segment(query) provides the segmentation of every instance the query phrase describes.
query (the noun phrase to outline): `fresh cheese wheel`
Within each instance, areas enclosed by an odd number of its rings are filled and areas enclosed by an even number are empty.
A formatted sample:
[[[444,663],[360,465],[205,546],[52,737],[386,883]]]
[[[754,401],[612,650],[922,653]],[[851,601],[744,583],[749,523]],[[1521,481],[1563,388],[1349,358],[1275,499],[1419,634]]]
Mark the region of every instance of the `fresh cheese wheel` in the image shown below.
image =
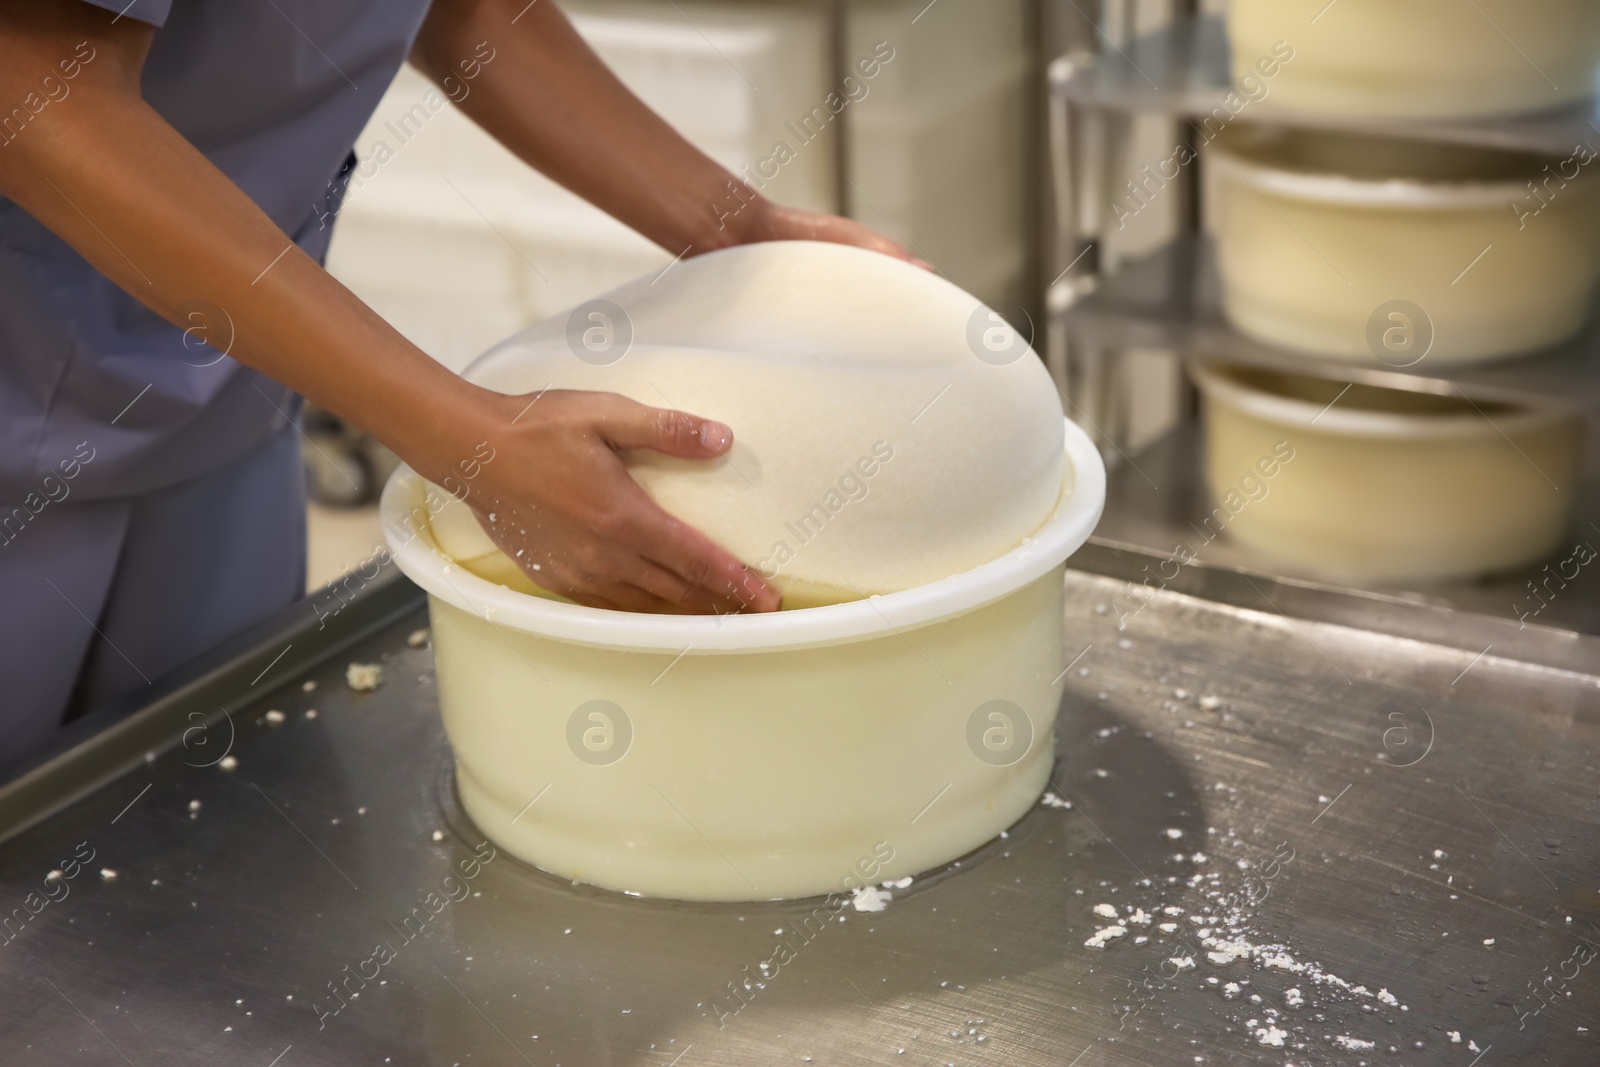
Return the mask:
[[[610,391],[649,405],[683,410],[731,425],[736,441],[728,455],[712,461],[680,460],[641,450],[624,456],[631,474],[664,509],[701,530],[783,592],[786,607],[842,601],[910,588],[968,570],[1011,550],[1044,524],[1058,502],[1063,480],[1063,426],[1057,393],[1041,363],[1014,330],[977,299],[930,273],[880,254],[827,242],[774,242],[736,247],[679,262],[524,331],[486,354],[467,370],[468,379],[500,392],[522,394],[552,388]],[[440,491],[447,503],[431,522],[439,548],[468,569],[495,582],[533,591],[517,565],[498,551],[469,508]]]

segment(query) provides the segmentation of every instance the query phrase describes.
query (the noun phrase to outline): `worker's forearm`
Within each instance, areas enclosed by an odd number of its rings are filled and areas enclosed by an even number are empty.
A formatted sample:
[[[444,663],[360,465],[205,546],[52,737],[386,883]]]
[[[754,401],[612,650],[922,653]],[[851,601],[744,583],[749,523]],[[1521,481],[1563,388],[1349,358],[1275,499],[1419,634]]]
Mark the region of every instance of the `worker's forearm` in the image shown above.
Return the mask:
[[[0,147],[0,193],[15,201],[146,306],[248,364],[376,434],[404,457],[426,468],[431,457],[471,446],[450,436],[461,435],[477,391],[417,350],[288,240],[255,204],[139,98],[113,84],[84,77],[67,104],[58,105],[17,139]]]
[[[746,226],[758,212],[738,211],[742,201],[765,202],[727,171],[686,141],[616,79],[549,0],[436,0],[412,54],[412,61],[448,90],[457,85],[466,91],[451,94],[470,117],[526,162],[674,253],[701,252],[740,242],[735,226]],[[485,43],[494,50],[492,62],[471,64],[477,48]],[[470,83],[463,81],[462,63],[477,73]]]

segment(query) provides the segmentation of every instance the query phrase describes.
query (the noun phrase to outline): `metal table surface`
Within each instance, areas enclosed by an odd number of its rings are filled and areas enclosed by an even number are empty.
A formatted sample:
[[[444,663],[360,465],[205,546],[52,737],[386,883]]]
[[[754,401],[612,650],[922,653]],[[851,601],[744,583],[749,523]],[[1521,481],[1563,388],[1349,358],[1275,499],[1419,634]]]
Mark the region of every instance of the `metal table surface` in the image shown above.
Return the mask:
[[[0,792],[0,817],[19,827],[0,847],[0,899],[11,914],[0,948],[0,1062],[7,1064],[470,1065],[1059,1064],[1583,1064],[1600,1062],[1600,802],[1600,645],[1592,638],[1529,626],[1513,658],[1464,622],[1457,642],[1430,642],[1409,608],[1335,604],[1269,581],[1198,572],[1135,602],[1128,593],[1145,557],[1091,546],[1079,555],[1101,573],[1068,572],[1069,683],[1059,726],[1054,800],[960,864],[918,879],[882,911],[804,926],[817,901],[722,906],[634,899],[570,885],[490,852],[454,806],[428,651],[405,640],[425,619],[414,590],[394,581],[343,609],[337,641],[303,621],[262,635],[164,693],[158,705]],[[387,679],[374,693],[353,693],[342,680],[349,660],[382,661]],[[1098,904],[1113,907],[1128,933],[1092,949]],[[774,973],[756,975],[781,941],[792,950]],[[1210,599],[1184,594],[1183,582],[1202,582]]]

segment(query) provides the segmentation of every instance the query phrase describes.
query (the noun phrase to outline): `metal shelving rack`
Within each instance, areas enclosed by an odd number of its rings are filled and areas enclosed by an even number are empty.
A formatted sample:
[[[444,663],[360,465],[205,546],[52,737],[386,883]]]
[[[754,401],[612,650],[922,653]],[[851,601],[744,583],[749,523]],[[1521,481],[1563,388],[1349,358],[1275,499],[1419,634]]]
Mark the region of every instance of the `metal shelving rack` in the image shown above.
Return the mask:
[[[1189,121],[1210,116],[1232,89],[1224,20],[1197,14],[1196,0],[1173,0],[1169,25],[1138,36],[1104,24],[1105,6],[1071,5],[1078,16],[1063,21],[1063,53],[1048,68],[1049,184],[1055,239],[1047,251],[1045,358],[1070,414],[1098,440],[1111,473],[1110,499],[1098,540],[1163,554],[1193,535],[1192,523],[1208,506],[1198,464],[1197,398],[1181,374],[1178,428],[1142,453],[1131,443],[1128,350],[1161,351],[1182,362],[1205,358],[1291,369],[1337,380],[1416,389],[1531,406],[1600,412],[1600,315],[1572,342],[1538,354],[1463,366],[1423,365],[1403,369],[1322,359],[1276,349],[1235,332],[1222,315],[1213,252],[1201,232],[1200,179],[1203,156],[1181,169],[1163,192],[1177,204],[1175,238],[1153,254],[1119,263],[1103,241],[1114,187],[1127,175],[1133,116],[1149,112],[1179,120],[1180,138],[1196,148]],[[1250,104],[1230,121],[1302,126],[1543,153],[1569,153],[1578,142],[1600,143],[1600,97],[1582,106],[1530,115],[1443,120],[1396,121],[1291,111],[1267,98]],[[1506,613],[1530,575],[1515,574],[1446,586],[1360,590],[1374,596],[1435,603],[1484,614]],[[1585,490],[1579,493],[1578,529],[1600,544],[1600,450],[1592,447]],[[1540,624],[1600,634],[1600,596],[1574,597]],[[1316,578],[1218,544],[1215,564],[1315,584]]]
[[[1130,262],[1101,279],[1094,292],[1077,306],[1064,327],[1069,349],[1169,349],[1189,359],[1224,353],[1231,362],[1309,373],[1334,380],[1447,393],[1459,392],[1473,399],[1529,406],[1584,410],[1600,408],[1600,331],[1593,326],[1573,340],[1545,352],[1454,367],[1420,364],[1408,367],[1360,364],[1286,352],[1238,333],[1224,319],[1214,256],[1209,240],[1185,234],[1157,252]]]

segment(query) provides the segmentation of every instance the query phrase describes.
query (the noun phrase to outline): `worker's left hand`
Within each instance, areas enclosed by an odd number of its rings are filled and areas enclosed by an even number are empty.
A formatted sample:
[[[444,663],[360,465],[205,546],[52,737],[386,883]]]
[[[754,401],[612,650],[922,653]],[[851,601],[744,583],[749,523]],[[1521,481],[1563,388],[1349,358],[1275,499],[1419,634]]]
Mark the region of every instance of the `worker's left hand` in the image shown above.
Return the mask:
[[[737,233],[738,244],[783,240],[816,240],[856,246],[894,257],[931,271],[935,269],[931,263],[891,240],[850,219],[838,216],[804,210],[762,200],[748,206],[749,219]]]

